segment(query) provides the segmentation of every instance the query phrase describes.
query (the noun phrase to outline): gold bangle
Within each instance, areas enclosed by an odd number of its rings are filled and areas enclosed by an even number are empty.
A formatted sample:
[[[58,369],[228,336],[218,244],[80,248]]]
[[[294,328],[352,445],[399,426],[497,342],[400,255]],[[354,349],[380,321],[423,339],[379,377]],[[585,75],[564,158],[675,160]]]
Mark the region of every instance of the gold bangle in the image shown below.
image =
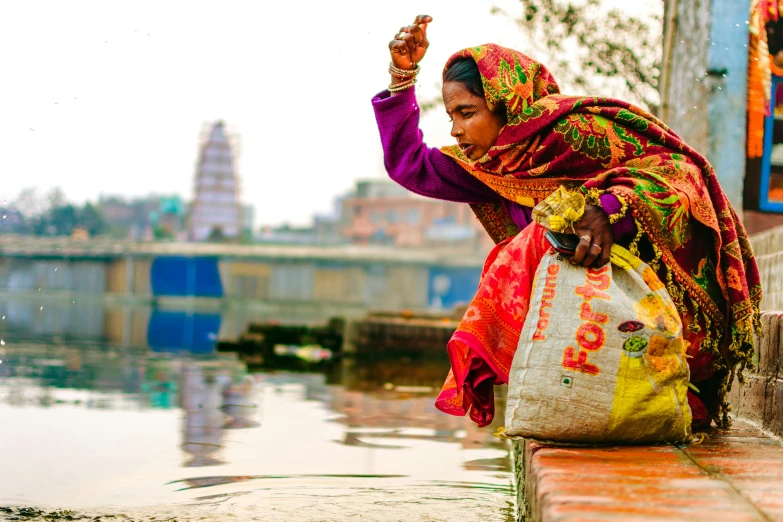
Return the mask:
[[[416,83],[416,79],[412,77],[412,79],[407,81],[396,84],[390,84],[388,87],[389,92],[395,93],[407,89],[411,87]]]
[[[417,63],[413,69],[401,69],[397,67],[392,63],[390,63],[389,68],[389,73],[394,76],[401,79],[405,78],[414,77],[420,72],[420,67]]]

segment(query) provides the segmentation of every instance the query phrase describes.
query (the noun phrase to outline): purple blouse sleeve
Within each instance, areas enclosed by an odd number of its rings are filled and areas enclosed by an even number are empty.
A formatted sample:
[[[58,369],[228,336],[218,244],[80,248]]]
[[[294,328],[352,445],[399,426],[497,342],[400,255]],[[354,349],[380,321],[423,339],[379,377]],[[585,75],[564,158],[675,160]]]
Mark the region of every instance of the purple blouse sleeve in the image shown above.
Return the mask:
[[[531,215],[532,210],[502,198],[485,185],[473,177],[455,162],[437,149],[427,147],[423,140],[422,132],[419,128],[419,108],[413,87],[392,97],[388,91],[384,91],[373,98],[372,102],[381,138],[386,169],[391,179],[412,192],[425,196],[443,200],[468,203],[487,203],[500,201],[509,212],[514,222],[522,229],[532,222]]]
[[[617,241],[635,236],[637,232],[637,228],[632,216],[627,211],[625,215],[612,225],[615,239]],[[615,214],[621,211],[622,205],[616,196],[608,192],[603,194],[599,198],[601,208],[609,215]]]
[[[423,140],[422,133],[419,128],[419,107],[415,98],[414,89],[410,88],[392,97],[387,90],[374,97],[372,101],[380,133],[384,156],[384,162],[390,178],[407,189],[421,195],[438,199],[458,202],[473,203],[498,202],[499,196],[480,181],[474,178],[451,159],[437,149],[427,147]]]
[[[471,175],[450,158],[437,149],[426,147],[419,125],[419,108],[413,87],[393,96],[387,91],[380,92],[372,100],[383,148],[385,167],[391,179],[412,192],[425,196],[443,200],[468,203],[480,203],[501,202],[520,229],[532,222],[532,209],[504,199]],[[636,227],[631,217],[627,215],[613,225],[616,241],[636,233]],[[619,199],[608,193],[601,196],[601,207],[609,214],[617,213],[621,207]]]

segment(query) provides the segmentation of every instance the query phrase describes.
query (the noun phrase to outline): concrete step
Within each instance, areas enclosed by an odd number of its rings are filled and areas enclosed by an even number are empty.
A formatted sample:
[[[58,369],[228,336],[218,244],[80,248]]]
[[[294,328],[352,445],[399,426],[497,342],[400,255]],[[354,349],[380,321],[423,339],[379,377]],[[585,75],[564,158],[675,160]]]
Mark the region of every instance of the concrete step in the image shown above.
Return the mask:
[[[719,521],[724,522],[783,521],[783,443],[744,421],[737,421],[730,430],[713,430],[705,442],[683,446],[636,446],[593,448],[581,448],[546,445],[531,441],[514,442],[515,469],[518,489],[518,520],[540,522],[630,521]]]

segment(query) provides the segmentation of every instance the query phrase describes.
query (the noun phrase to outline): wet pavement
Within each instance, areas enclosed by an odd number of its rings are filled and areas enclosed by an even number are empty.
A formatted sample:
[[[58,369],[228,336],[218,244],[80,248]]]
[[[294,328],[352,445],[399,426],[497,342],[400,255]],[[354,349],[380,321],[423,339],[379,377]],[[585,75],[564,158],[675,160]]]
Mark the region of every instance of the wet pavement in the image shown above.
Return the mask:
[[[0,520],[267,520],[340,521],[344,520],[513,521],[514,502],[508,446],[492,436],[496,426],[478,429],[467,419],[444,415],[434,408],[435,385],[447,369],[444,363],[405,361],[339,361],[319,373],[251,372],[232,354],[173,354],[104,346],[8,342],[0,348],[0,507]]]

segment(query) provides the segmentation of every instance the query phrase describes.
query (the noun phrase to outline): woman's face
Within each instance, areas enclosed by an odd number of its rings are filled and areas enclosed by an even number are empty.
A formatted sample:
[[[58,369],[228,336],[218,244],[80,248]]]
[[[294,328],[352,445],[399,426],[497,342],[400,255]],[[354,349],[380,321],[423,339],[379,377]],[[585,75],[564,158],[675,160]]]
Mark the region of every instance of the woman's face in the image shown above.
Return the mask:
[[[446,110],[452,122],[451,134],[456,140],[463,153],[473,161],[480,159],[494,145],[501,130],[505,124],[505,116],[502,111],[492,112],[485,101],[484,97],[473,94],[461,82],[446,82],[443,86],[442,92]]]

